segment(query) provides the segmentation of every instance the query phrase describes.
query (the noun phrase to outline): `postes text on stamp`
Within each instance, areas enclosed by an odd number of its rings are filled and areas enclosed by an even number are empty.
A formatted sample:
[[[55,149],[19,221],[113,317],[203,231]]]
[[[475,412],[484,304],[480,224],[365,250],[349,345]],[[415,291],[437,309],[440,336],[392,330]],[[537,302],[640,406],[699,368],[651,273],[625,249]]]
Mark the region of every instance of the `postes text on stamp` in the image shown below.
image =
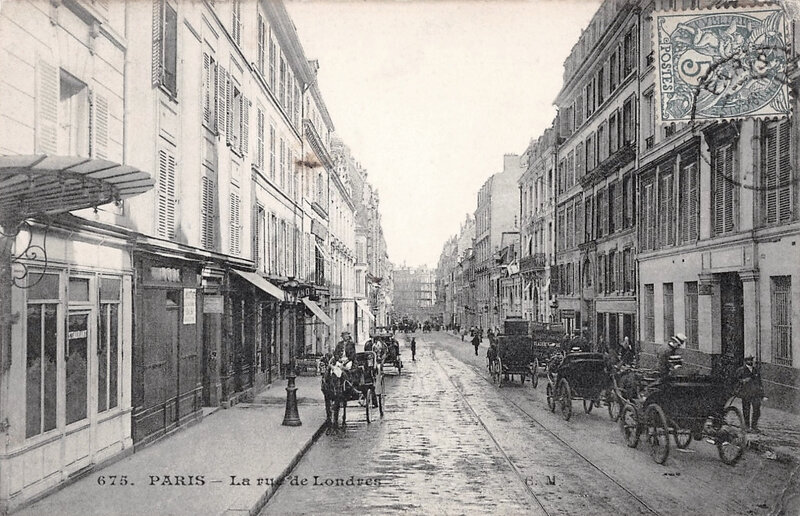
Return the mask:
[[[706,10],[654,13],[655,40],[657,56],[657,69],[658,119],[660,123],[784,116],[790,113],[790,102],[786,76],[787,60],[785,18],[781,7],[768,7]]]

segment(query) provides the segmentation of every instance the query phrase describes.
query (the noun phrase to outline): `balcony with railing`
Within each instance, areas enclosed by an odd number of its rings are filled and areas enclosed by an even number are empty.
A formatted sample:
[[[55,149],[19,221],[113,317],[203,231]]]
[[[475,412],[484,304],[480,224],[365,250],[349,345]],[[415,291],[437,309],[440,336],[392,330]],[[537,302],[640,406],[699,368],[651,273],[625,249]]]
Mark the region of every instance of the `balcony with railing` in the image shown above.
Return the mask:
[[[535,253],[525,257],[520,260],[520,273],[543,271],[548,265],[548,257],[546,253]]]
[[[596,166],[588,173],[581,178],[580,182],[582,187],[586,187],[605,177],[634,160],[635,156],[635,142],[627,141],[620,148],[606,158]]]

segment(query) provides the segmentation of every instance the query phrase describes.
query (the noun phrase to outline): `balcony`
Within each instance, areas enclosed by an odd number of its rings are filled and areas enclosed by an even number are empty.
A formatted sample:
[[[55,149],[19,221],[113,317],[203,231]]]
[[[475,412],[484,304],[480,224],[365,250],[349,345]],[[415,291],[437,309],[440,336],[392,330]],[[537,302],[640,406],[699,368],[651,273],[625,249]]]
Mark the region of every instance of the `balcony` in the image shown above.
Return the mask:
[[[303,125],[304,133],[308,142],[317,156],[320,160],[322,165],[329,170],[333,168],[333,162],[328,152],[313,123],[308,119],[303,119]]]
[[[548,256],[544,253],[535,253],[520,260],[520,272],[524,273],[527,272],[537,272],[542,271],[548,266]]]
[[[649,149],[653,148],[654,144],[654,135],[650,135],[652,136],[648,136],[645,140],[645,149]]]
[[[582,177],[580,181],[582,187],[587,187],[593,184],[597,181],[606,177],[620,168],[629,163],[635,158],[635,142],[630,141],[626,141],[624,145],[601,162],[589,173]]]

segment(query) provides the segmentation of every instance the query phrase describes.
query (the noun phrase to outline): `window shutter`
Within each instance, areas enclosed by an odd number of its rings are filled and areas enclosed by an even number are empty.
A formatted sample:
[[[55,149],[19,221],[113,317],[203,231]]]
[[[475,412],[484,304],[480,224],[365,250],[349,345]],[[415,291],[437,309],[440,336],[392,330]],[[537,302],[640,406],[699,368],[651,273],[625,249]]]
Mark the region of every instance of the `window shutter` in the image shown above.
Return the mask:
[[[778,178],[777,183],[778,189],[777,194],[778,222],[784,222],[793,219],[792,192],[793,186],[791,164],[791,155],[790,151],[791,143],[791,133],[790,129],[791,125],[789,120],[785,120],[780,123],[778,131],[779,139],[778,149],[779,153],[777,174]]]
[[[621,231],[623,228],[623,191],[627,178],[625,178],[617,183],[615,190],[615,196],[613,204],[614,208],[614,218],[616,231]]]
[[[724,205],[724,232],[729,232],[734,230],[735,212],[735,207],[736,201],[735,197],[736,191],[733,180],[735,180],[733,162],[733,147],[729,145],[726,149],[724,159]]]
[[[241,106],[240,108],[241,130],[241,135],[240,142],[241,146],[240,151],[245,157],[249,151],[249,109],[250,103],[247,98],[242,95],[240,97]]]
[[[583,243],[584,239],[584,223],[583,204],[579,196],[576,202],[576,213],[575,217],[576,221],[576,243]]]
[[[152,44],[152,82],[153,86],[158,86],[162,84],[164,70],[163,63],[163,48],[164,26],[163,22],[164,10],[164,0],[153,0]]]
[[[227,98],[227,85],[226,81],[227,75],[227,71],[223,66],[218,65],[217,81],[217,119],[216,124],[217,132],[221,134],[226,131],[226,120],[227,106],[226,102]]]
[[[211,61],[210,57],[207,53],[203,53],[203,60],[203,117],[204,123],[209,127],[211,123],[211,71]]]
[[[159,150],[158,198],[157,209],[157,225],[156,229],[158,236],[168,239],[172,239],[174,235],[175,217],[175,158],[165,150]]]
[[[257,28],[258,48],[257,61],[259,73],[264,77],[264,59],[265,55],[264,42],[264,37],[265,29],[262,15],[259,12],[258,17]]]
[[[712,186],[713,200],[713,224],[714,234],[717,235],[724,233],[724,187],[725,179],[721,176],[724,172],[724,149],[718,149],[715,153],[713,164]]]
[[[698,213],[699,209],[698,194],[698,182],[697,163],[695,162],[684,168],[686,187],[686,213],[682,219],[686,221],[685,241],[687,242],[696,240],[698,236]]]
[[[202,180],[201,217],[201,244],[204,249],[214,250],[214,181],[203,175]]]
[[[107,98],[94,92],[93,92],[90,95],[90,135],[91,157],[108,159],[108,136],[109,106]]]
[[[226,113],[225,120],[226,142],[229,146],[232,142],[233,122],[233,86],[231,83],[231,79],[230,72],[226,71],[225,84],[225,95]]]
[[[230,253],[234,255],[240,254],[240,233],[241,229],[240,220],[240,200],[238,194],[234,192],[231,192],[230,197]]]
[[[37,83],[36,108],[36,152],[44,154],[57,154],[58,112],[60,89],[60,73],[59,68],[39,58],[37,65]]]
[[[257,166],[260,170],[264,171],[264,115],[263,111],[259,108],[257,108],[257,151],[256,160]]]

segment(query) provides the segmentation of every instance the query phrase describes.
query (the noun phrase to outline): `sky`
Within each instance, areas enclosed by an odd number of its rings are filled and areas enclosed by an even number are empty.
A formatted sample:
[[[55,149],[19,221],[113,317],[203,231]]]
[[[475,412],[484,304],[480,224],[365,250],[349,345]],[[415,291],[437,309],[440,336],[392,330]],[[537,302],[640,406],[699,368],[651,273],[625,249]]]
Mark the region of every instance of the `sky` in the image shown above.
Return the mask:
[[[308,59],[319,59],[318,84],[336,131],[368,173],[368,180],[377,188],[390,261],[396,264],[436,266],[445,240],[457,232],[467,213],[475,212],[478,190],[490,175],[501,172],[504,154],[519,154],[550,125],[556,113],[553,102],[562,84],[563,62],[601,2],[594,0],[521,0],[437,2],[287,0],[287,6]]]

